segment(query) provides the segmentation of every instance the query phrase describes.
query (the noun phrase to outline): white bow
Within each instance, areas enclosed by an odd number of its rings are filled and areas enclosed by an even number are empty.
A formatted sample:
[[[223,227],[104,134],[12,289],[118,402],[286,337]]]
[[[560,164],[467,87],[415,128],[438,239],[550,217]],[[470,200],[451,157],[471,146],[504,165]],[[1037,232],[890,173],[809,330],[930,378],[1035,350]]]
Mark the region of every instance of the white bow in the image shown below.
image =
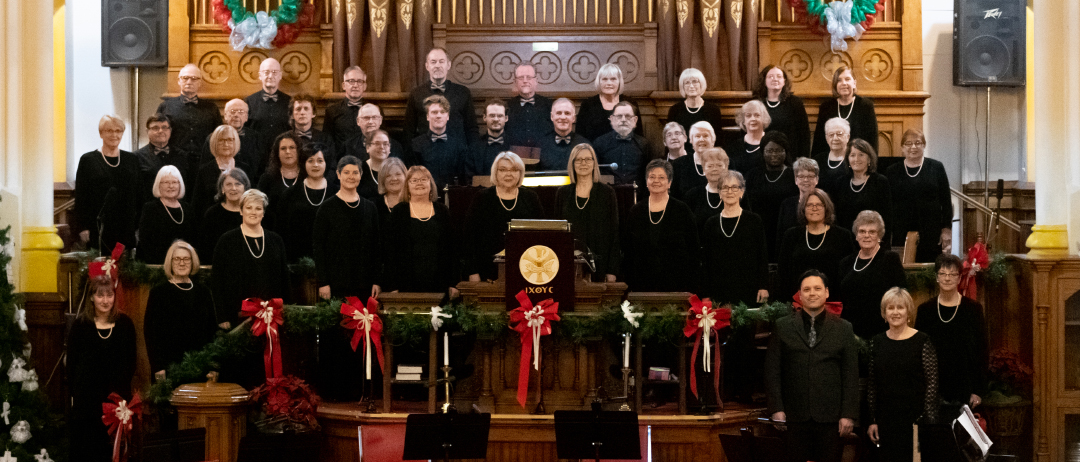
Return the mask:
[[[122,425],[126,426],[129,422],[134,412],[128,408],[126,400],[121,400],[118,405],[115,411],[115,415]]]
[[[276,20],[264,11],[260,11],[253,16],[248,17],[239,23],[235,23],[231,18],[227,25],[232,29],[229,39],[230,45],[235,51],[242,51],[247,47],[272,49],[271,43],[277,35],[278,30]]]
[[[46,449],[42,447],[40,454],[34,456],[36,462],[54,462],[49,456]]]
[[[714,311],[707,307],[703,307],[701,315],[697,315],[698,320],[698,327],[702,328],[703,330],[704,353],[702,358],[703,362],[703,370],[706,372],[711,372],[710,334],[712,327],[717,323],[713,316]]]
[[[431,323],[435,331],[438,331],[443,324],[442,318],[452,318],[452,314],[444,313],[442,312],[442,308],[434,305],[431,309]]]
[[[374,319],[374,315],[369,313],[366,307],[359,310],[354,311],[353,319],[358,321],[363,327],[365,335],[365,363],[366,379],[371,379],[371,343],[370,330]]]
[[[19,326],[22,331],[26,331],[28,330],[26,322],[26,314],[25,310],[21,308],[17,308],[15,312],[14,321]]]
[[[627,300],[622,303],[621,308],[623,313],[623,317],[635,328],[639,328],[639,322],[636,318],[642,317],[645,313],[636,313],[632,311],[632,307],[629,301]]]
[[[846,40],[848,38],[854,38],[858,40],[864,30],[861,25],[852,24],[852,8],[855,2],[849,1],[834,1],[829,3],[825,11],[825,15],[827,20],[827,29],[831,36],[830,45],[833,52],[843,51],[847,51],[848,47]]]
[[[111,272],[116,266],[116,261],[108,257],[102,265],[102,270],[106,275],[111,277]]]
[[[528,326],[532,329],[533,351],[533,355],[534,369],[539,371],[540,353],[540,331],[545,320],[542,307],[538,305],[524,313]]]

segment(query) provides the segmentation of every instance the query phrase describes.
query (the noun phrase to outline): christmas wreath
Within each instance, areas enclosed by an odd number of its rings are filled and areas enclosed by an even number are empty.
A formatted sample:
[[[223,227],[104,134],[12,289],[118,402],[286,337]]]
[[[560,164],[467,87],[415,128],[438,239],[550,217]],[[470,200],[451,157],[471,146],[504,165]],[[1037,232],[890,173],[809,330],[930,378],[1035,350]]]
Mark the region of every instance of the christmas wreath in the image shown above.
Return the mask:
[[[302,29],[314,23],[314,4],[304,3],[300,0],[282,0],[279,8],[269,12],[252,13],[244,7],[242,0],[213,0],[214,15],[218,22],[222,24],[224,31],[230,34],[230,45],[237,51],[241,51],[247,47],[253,47],[266,49],[281,48],[294,42]]]
[[[847,50],[846,38],[858,38],[874,24],[876,14],[882,10],[881,0],[836,0],[829,2],[825,0],[788,0],[789,5],[794,9],[799,20],[806,22],[810,30],[815,33],[830,36],[830,45],[834,52]]]

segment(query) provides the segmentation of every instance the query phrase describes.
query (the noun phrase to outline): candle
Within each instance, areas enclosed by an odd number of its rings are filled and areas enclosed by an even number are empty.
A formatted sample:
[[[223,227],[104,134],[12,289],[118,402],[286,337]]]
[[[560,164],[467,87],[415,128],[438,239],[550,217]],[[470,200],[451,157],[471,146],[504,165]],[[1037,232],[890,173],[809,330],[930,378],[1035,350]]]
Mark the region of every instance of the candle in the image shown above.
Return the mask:
[[[623,363],[623,368],[629,368],[630,348],[630,334],[624,334],[624,340]]]
[[[444,366],[449,366],[449,340],[448,333],[444,333],[444,351],[443,360]]]

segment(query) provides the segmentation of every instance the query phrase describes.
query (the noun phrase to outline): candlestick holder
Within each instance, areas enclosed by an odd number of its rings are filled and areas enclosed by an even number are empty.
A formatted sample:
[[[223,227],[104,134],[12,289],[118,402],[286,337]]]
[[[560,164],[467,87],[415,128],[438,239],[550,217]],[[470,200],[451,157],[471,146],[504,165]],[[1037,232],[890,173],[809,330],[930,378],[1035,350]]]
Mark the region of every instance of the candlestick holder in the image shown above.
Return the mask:
[[[451,395],[450,372],[452,369],[449,365],[445,365],[441,367],[441,369],[444,375],[445,397],[445,401],[442,406],[441,409],[444,414],[456,412],[456,409],[452,403]]]
[[[623,367],[621,370],[623,378],[623,396],[625,400],[618,410],[623,411],[632,411],[631,407],[629,404],[631,400],[629,381],[630,374],[632,370],[628,367]]]
[[[374,399],[373,393],[374,389],[373,381],[370,379],[365,379],[364,382],[366,390],[364,394],[367,404],[364,412],[370,414],[374,414],[379,412]]]

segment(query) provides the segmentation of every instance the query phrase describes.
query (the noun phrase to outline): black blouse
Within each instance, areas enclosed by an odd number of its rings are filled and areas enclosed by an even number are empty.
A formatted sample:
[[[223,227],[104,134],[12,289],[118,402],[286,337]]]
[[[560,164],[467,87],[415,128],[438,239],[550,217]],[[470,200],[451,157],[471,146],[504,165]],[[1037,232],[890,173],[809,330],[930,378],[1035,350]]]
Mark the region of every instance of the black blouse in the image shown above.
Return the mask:
[[[138,233],[139,241],[138,250],[136,254],[141,261],[151,264],[162,264],[169,248],[174,240],[181,239],[191,243],[195,236],[195,228],[194,223],[196,216],[192,211],[192,207],[181,202],[177,208],[166,207],[160,200],[156,199],[143,204]]]
[[[850,170],[848,162],[846,157],[838,163],[829,160],[829,152],[827,148],[824,153],[820,153],[812,158],[819,164],[819,179],[817,187],[826,192],[835,203],[834,195],[836,194],[837,190],[844,186],[844,182],[848,177]]]
[[[764,169],[763,150],[761,144],[753,145],[746,142],[744,138],[746,132],[738,132],[738,134],[732,137],[726,145],[724,150],[729,158],[729,170],[737,171],[743,174],[744,178],[748,178],[757,171]]]
[[[936,350],[930,336],[924,332],[916,332],[912,337],[901,340],[892,340],[883,332],[870,339],[870,378],[867,389],[867,398],[872,424],[878,424],[890,430],[905,425],[910,435],[910,425],[922,417],[931,423],[937,419],[939,408],[939,367]],[[911,456],[911,438],[897,444],[896,452]],[[890,452],[894,449],[882,444],[881,450]],[[883,437],[882,441],[890,441]]]
[[[922,168],[907,168],[902,161],[891,165],[886,173],[890,185],[894,214],[893,245],[903,245],[907,232],[918,231],[924,238],[920,239],[916,260],[920,262],[929,262],[942,252],[938,240],[942,229],[951,228],[953,212],[948,179],[944,166],[940,161],[924,157]]]
[[[670,194],[677,199],[685,201],[687,192],[697,187],[703,187],[707,182],[704,172],[703,166],[696,164],[693,154],[688,154],[671,161],[673,176],[670,190]]]
[[[785,134],[789,141],[790,147],[787,153],[787,163],[789,164],[799,157],[807,157],[811,155],[810,149],[811,143],[808,116],[802,99],[794,95],[790,95],[776,103],[769,102],[766,98],[761,98],[771,119],[767,131],[778,131]]]
[[[215,248],[220,237],[227,231],[238,228],[242,223],[242,217],[239,211],[233,212],[224,208],[223,204],[215,204],[207,208],[200,223],[200,229],[196,238],[196,248],[200,255],[201,260],[205,262],[212,262]]]
[[[779,173],[760,170],[747,178],[747,195],[753,211],[761,217],[769,253],[769,262],[776,262],[778,247],[777,229],[783,201],[791,197],[798,198],[799,191],[794,178],[794,169],[786,166]]]
[[[637,203],[631,209],[622,236],[624,259],[623,272],[630,291],[665,292],[695,292],[699,289],[700,251],[697,228],[692,211],[686,204],[670,197],[666,209],[662,212],[650,212],[647,200]]]
[[[806,226],[798,226],[787,230],[781,243],[779,255],[779,272],[776,286],[779,291],[775,299],[789,301],[798,290],[800,283],[799,277],[808,269],[816,269],[824,273],[829,281],[830,299],[843,300],[841,287],[838,283],[840,279],[839,263],[843,258],[856,250],[854,238],[851,232],[844,228],[834,225],[821,235],[809,234]]]
[[[730,218],[716,215],[708,219],[703,229],[701,241],[704,247],[704,293],[716,303],[744,303],[748,306],[757,306],[757,292],[768,287],[768,262],[762,222],[758,215],[744,210],[740,216]]]
[[[613,110],[605,110],[598,93],[582,101],[576,119],[575,132],[594,142],[597,138],[613,130],[610,119]],[[635,109],[635,113],[639,115],[639,121],[634,131],[638,136],[644,136],[639,112],[636,103],[624,95],[620,95],[619,102],[627,101],[634,105]]]
[[[374,202],[381,198],[381,197],[378,191],[378,179],[379,171],[373,171],[367,162],[361,162],[361,179],[359,184],[357,187],[357,191],[360,196]]]
[[[222,322],[229,322],[235,327],[237,323],[243,300],[254,297],[266,300],[277,298],[288,300],[289,292],[289,278],[284,244],[279,235],[269,230],[264,230],[264,236],[260,238],[245,237],[239,227],[223,233],[215,248],[213,261],[212,284],[218,320]]]
[[[449,287],[455,286],[461,279],[458,272],[457,241],[452,225],[449,209],[441,203],[433,202],[433,214],[430,218],[420,219],[411,217],[411,204],[403,201],[395,206],[390,216],[390,224],[386,236],[386,290],[399,290],[405,292],[431,292],[446,293]]]
[[[494,255],[505,248],[505,234],[508,222],[513,219],[543,219],[545,215],[538,196],[535,192],[527,188],[519,187],[517,201],[506,201],[498,197],[495,185],[484,189],[477,193],[469,210],[465,226],[468,249],[465,272],[466,275],[479,274],[482,280],[495,280],[498,276],[497,266],[493,261]]]
[[[849,174],[837,184],[832,197],[836,210],[836,225],[851,229],[854,222],[859,213],[866,210],[876,211],[881,215],[885,225],[886,234],[882,237],[882,241],[886,247],[892,241],[890,231],[893,224],[893,203],[888,179],[883,175],[876,173],[871,173],[864,184],[856,187],[851,183],[853,175]]]
[[[688,110],[684,99],[671,106],[668,113],[667,121],[679,123],[683,128],[689,138],[689,134],[691,126],[695,123],[703,121],[709,123],[712,127],[715,133],[720,134],[723,126],[723,118],[720,108],[714,104],[705,101],[702,107],[698,108],[693,114]],[[686,152],[691,155],[694,151],[690,140],[686,141]]]
[[[319,189],[308,188],[304,182],[300,182],[283,192],[278,203],[274,208],[277,219],[275,229],[281,236],[285,243],[288,260],[293,263],[304,257],[312,257],[313,253],[312,232],[316,215],[321,204],[333,197],[337,189],[328,179],[326,187]]]
[[[896,253],[882,247],[872,259],[860,259],[857,252],[847,256],[839,262],[840,279],[838,284],[843,295],[842,301],[844,308],[840,317],[851,322],[855,334],[865,340],[888,329],[888,323],[881,317],[880,305],[885,292],[894,287],[906,288],[906,276],[900,256]]]
[[[185,353],[197,351],[212,341],[218,328],[213,296],[208,286],[198,283],[174,284],[169,281],[153,287],[150,291],[146,306],[144,321],[144,337],[152,374],[172,364],[181,362]]]
[[[318,288],[328,285],[334,297],[356,296],[364,300],[371,294],[372,285],[383,284],[383,253],[380,249],[380,220],[376,207],[371,201],[360,197],[357,202],[347,203],[335,194],[321,205],[315,219],[312,238]]]
[[[76,218],[76,231],[89,230],[90,238],[88,245],[95,248],[99,246],[99,236],[101,241],[101,251],[107,255],[119,241],[127,247],[134,247],[136,243],[135,232],[141,207],[139,200],[139,160],[132,153],[121,150],[118,157],[106,161],[100,151],[96,150],[83,154],[80,158],[76,173],[74,210]],[[104,234],[99,235],[99,229]]]
[[[870,144],[874,150],[878,153],[878,123],[872,99],[856,95],[852,105],[839,106],[837,99],[833,98],[826,99],[820,104],[817,117],[817,122],[811,152],[816,154],[829,151],[828,143],[825,134],[825,124],[829,119],[843,116],[849,123],[851,127],[850,139],[862,139]]]
[[[586,246],[592,252],[596,268],[591,278],[598,283],[604,281],[607,274],[617,275],[621,258],[621,251],[618,237],[619,233],[619,212],[616,194],[613,188],[605,184],[593,182],[588,199],[577,197],[576,184],[571,184],[560,187],[556,194],[555,218],[569,221],[576,240]]]
[[[989,362],[987,328],[981,304],[963,296],[958,307],[940,305],[935,297],[919,306],[915,325],[916,329],[929,335],[937,352],[940,371],[940,394],[943,399],[951,402],[968,403],[971,394],[985,397]]]

